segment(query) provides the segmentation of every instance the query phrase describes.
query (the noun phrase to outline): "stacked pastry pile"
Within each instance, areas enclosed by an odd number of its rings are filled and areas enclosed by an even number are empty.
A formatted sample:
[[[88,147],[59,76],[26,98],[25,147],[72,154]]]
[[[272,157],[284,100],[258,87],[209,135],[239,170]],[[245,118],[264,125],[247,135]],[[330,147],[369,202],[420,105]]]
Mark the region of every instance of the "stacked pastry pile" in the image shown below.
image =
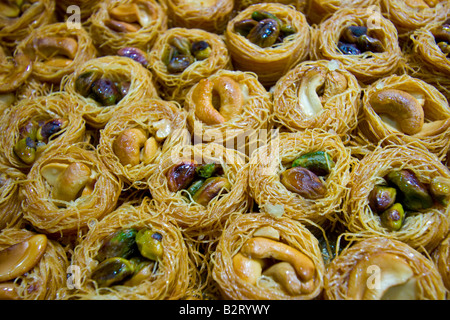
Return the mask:
[[[307,0],[285,1],[83,0],[9,0],[0,4],[0,129],[0,299],[282,299],[447,299],[450,288],[449,257],[450,201],[450,3],[445,0],[387,0],[353,1]]]

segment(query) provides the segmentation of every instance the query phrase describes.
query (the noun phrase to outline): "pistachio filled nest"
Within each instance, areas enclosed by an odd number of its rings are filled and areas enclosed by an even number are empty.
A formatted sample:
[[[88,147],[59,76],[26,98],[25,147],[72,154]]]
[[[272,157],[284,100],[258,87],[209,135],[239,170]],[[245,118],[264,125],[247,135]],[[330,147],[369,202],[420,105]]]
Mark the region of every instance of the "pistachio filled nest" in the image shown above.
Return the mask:
[[[288,133],[281,133],[266,145],[259,148],[252,155],[249,162],[249,183],[250,193],[262,211],[283,215],[296,220],[310,220],[317,223],[322,223],[328,219],[335,220],[339,217],[340,208],[350,173],[350,167],[353,161],[349,153],[338,136],[318,129],[313,129],[304,132]]]
[[[225,222],[229,215],[235,212],[245,212],[250,204],[247,187],[248,172],[246,166],[244,154],[215,143],[200,143],[195,145],[183,145],[175,146],[161,157],[158,168],[148,181],[149,189],[156,204],[163,213],[173,218],[186,234],[192,236],[215,234],[221,230],[221,226]]]
[[[324,297],[328,300],[397,300],[445,300],[446,291],[441,278],[433,262],[403,242],[382,237],[373,237],[373,238],[361,240],[346,248],[330,264],[324,278]]]
[[[382,77],[401,71],[404,66],[404,58],[398,42],[398,33],[393,23],[382,16],[380,12],[376,10],[368,10],[365,8],[342,8],[320,23],[312,36],[311,53],[313,60],[339,60],[345,68],[355,75],[357,79],[363,83],[370,83]]]
[[[70,145],[84,140],[85,128],[85,122],[80,114],[77,110],[78,102],[73,96],[63,92],[58,92],[45,96],[20,100],[17,104],[13,105],[5,116],[5,134],[2,135],[1,140],[0,149],[7,164],[23,171],[28,172],[35,161],[48,150],[54,147],[58,147]]]
[[[140,189],[148,188],[147,180],[157,169],[157,165],[164,152],[168,152],[173,147],[181,143],[186,143],[189,138],[186,126],[186,114],[176,103],[159,99],[146,99],[135,103],[131,109],[124,108],[115,113],[100,134],[100,140],[98,146],[99,157],[104,162],[111,172],[115,172],[120,179],[128,186]]]
[[[262,3],[252,5],[238,13],[228,24],[224,34],[234,67],[239,70],[253,72],[258,75],[258,80],[265,86],[271,86],[290,69],[296,64],[306,59],[310,52],[310,36],[311,30],[304,14],[284,4],[274,3]]]
[[[159,35],[167,30],[168,17],[165,11],[159,2],[152,0],[143,1],[141,0],[122,0],[118,1],[101,1],[97,10],[88,18],[89,30],[90,34],[96,45],[104,55],[115,55],[121,49],[127,47],[139,48],[144,51],[150,50]]]
[[[450,82],[449,78],[450,72],[450,18],[444,22],[432,23],[414,31],[410,36],[411,44],[406,48],[405,52],[408,64],[408,72],[411,76],[419,78],[434,86],[444,94],[448,100],[450,97]]]
[[[191,294],[197,278],[196,270],[188,256],[188,250],[184,241],[183,236],[175,224],[161,215],[157,215],[148,201],[144,200],[141,204],[126,202],[102,220],[93,220],[86,236],[74,250],[72,265],[79,267],[81,272],[79,288],[71,292],[70,299],[105,300],[117,299],[126,300],[162,300],[181,299]]]
[[[44,233],[60,236],[83,233],[86,229],[89,221],[95,218],[100,219],[115,208],[122,190],[123,183],[113,174],[99,158],[92,146],[83,144],[75,144],[53,149],[38,159],[29,172],[26,180],[22,185],[22,195],[24,200],[22,204],[24,218],[28,221],[38,230]]]
[[[387,146],[376,150],[364,157],[354,168],[352,172],[344,205],[344,222],[349,231],[356,237],[362,237],[367,238],[380,236],[401,241],[418,250],[431,252],[443,239],[447,234],[450,222],[448,201],[445,195],[445,191],[450,181],[450,170],[440,162],[436,156],[426,151],[410,146]]]
[[[365,88],[362,103],[362,111],[363,115],[358,124],[358,130],[374,144],[391,145],[415,145],[425,149],[441,158],[445,156],[449,148],[450,130],[450,111],[446,97],[433,86],[420,79],[405,75],[394,75],[378,80]]]
[[[249,299],[290,300],[310,300],[316,298],[320,293],[323,287],[324,264],[317,240],[311,232],[299,222],[286,217],[276,218],[266,214],[251,213],[243,215],[237,214],[230,216],[221,236],[217,248],[212,255],[213,271],[213,276],[218,285],[224,299],[242,300]]]
[[[274,113],[271,120],[285,127],[291,131],[321,128],[326,131],[330,130],[342,137],[355,128],[357,124],[360,101],[361,89],[356,77],[344,68],[342,64],[336,60],[329,61],[324,60],[308,61],[300,63],[277,82],[273,90],[274,100]]]
[[[269,129],[269,116],[272,109],[272,100],[270,95],[260,83],[255,75],[249,72],[221,70],[215,74],[203,79],[189,90],[184,103],[184,107],[188,112],[188,124],[194,138],[204,142],[214,142],[243,151],[248,139],[252,134],[257,135],[260,131]]]
[[[151,70],[154,75],[160,95],[167,100],[174,100],[182,104],[186,94],[189,89],[203,78],[207,77],[222,69],[231,69],[231,63],[227,47],[222,39],[219,35],[200,29],[191,29],[176,27],[168,30],[159,37],[149,54]]]
[[[87,61],[97,56],[97,51],[87,31],[83,28],[69,28],[67,24],[59,22],[57,23],[49,24],[33,30],[27,38],[20,42],[18,49],[28,56],[33,62],[33,70],[31,77],[41,81],[59,84],[61,80],[64,76],[72,73]]]
[[[105,126],[115,112],[134,103],[146,98],[158,98],[158,93],[153,82],[152,74],[140,63],[127,57],[113,56],[105,56],[92,59],[77,68],[76,72],[65,77],[61,83],[61,89],[77,98],[80,101],[79,110],[88,124],[95,128],[100,128]]]
[[[0,293],[2,300],[62,300],[66,298],[67,269],[69,265],[69,260],[62,245],[54,240],[48,239],[45,235],[33,232],[25,229],[13,228],[5,228],[0,231],[0,254],[1,258]]]

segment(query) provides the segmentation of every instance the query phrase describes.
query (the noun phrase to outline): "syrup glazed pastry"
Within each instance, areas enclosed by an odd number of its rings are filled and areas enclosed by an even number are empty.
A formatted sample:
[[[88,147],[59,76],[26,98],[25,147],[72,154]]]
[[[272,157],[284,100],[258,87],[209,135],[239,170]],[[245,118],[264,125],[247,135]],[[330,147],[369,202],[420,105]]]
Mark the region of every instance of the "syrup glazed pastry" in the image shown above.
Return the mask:
[[[300,63],[277,82],[273,90],[274,112],[272,120],[292,131],[320,128],[326,131],[331,130],[342,137],[356,127],[360,102],[361,88],[356,78],[349,71],[345,70],[340,62],[336,60],[329,61],[323,60],[307,61]]]
[[[443,280],[445,286],[447,290],[450,290],[450,271],[448,266],[448,262],[450,258],[450,235],[448,235],[439,245],[432,253],[432,258]]]
[[[97,51],[92,42],[92,39],[84,28],[69,28],[66,23],[55,23],[46,25],[32,31],[28,37],[19,43],[18,48],[26,54],[33,62],[33,70],[31,76],[40,81],[58,84],[64,76],[72,73],[87,61],[97,56]]]
[[[327,18],[333,14],[337,11],[342,8],[366,8],[371,11],[370,7],[378,4],[380,0],[355,0],[351,1],[343,0],[308,0],[307,3],[305,12],[308,19],[310,21],[313,23],[318,24],[323,20]]]
[[[266,145],[259,148],[254,152],[249,162],[249,182],[250,194],[260,208],[271,208],[280,209],[286,217],[294,219],[308,219],[317,223],[323,223],[326,219],[335,220],[338,211],[339,213],[346,186],[349,181],[352,160],[349,152],[337,135],[328,133],[318,129],[313,129],[302,132],[290,133],[281,133]]]
[[[197,277],[196,270],[189,257],[187,248],[179,228],[172,222],[161,215],[157,215],[148,200],[138,204],[127,202],[103,219],[90,224],[90,229],[83,240],[75,247],[72,264],[81,268],[80,288],[70,293],[70,299],[99,300],[164,300],[181,299],[190,294]]]
[[[223,33],[225,27],[233,13],[234,5],[234,0],[212,0],[197,2],[198,1],[182,0],[163,0],[161,5],[166,9],[169,20],[170,27],[196,28],[219,34]]]
[[[408,145],[412,144],[422,147],[441,158],[445,156],[449,148],[450,130],[450,111],[447,100],[436,88],[422,80],[406,75],[393,75],[381,79],[372,84],[365,89],[362,104],[363,118],[359,120],[358,128],[367,138],[375,144],[381,143],[383,145]]]
[[[439,245],[446,235],[450,224],[448,203],[450,180],[450,170],[430,153],[420,149],[416,149],[411,146],[389,146],[383,148],[379,148],[365,156],[354,168],[352,172],[344,206],[344,218],[345,224],[349,231],[360,237],[374,237],[381,236],[402,241],[418,251],[425,250],[431,251]]]
[[[157,168],[157,164],[163,153],[171,150],[175,145],[187,143],[188,136],[186,124],[186,113],[173,102],[156,99],[147,99],[134,104],[132,109],[123,108],[114,115],[100,133],[100,141],[98,145],[99,156],[112,173],[113,172],[129,186],[140,189],[148,188],[147,180]]]
[[[255,4],[262,3],[278,3],[291,6],[295,8],[297,10],[303,12],[306,5],[307,0],[265,0],[261,1],[255,0],[235,0],[235,9],[238,13],[239,12],[248,7]]]
[[[149,178],[148,185],[153,198],[161,211],[175,220],[185,233],[194,236],[200,234],[204,236],[208,233],[215,233],[232,212],[245,212],[250,204],[247,188],[248,173],[245,162],[245,155],[233,149],[228,149],[221,145],[214,143],[201,143],[194,145],[183,145],[175,146],[163,155],[158,165],[158,170]]]
[[[32,68],[33,64],[32,60],[19,49],[11,53],[11,50],[6,47],[7,46],[0,45],[0,64],[1,68],[0,73],[0,94],[8,93],[12,93],[20,87],[30,76],[32,72]]]
[[[445,300],[446,291],[441,277],[432,261],[403,242],[382,237],[375,237],[369,239],[361,240],[344,249],[329,265],[324,280],[324,297],[328,300]],[[378,279],[378,283],[373,282],[374,277]]]
[[[220,238],[217,248],[212,256],[213,276],[224,299],[245,300],[267,299],[272,300],[312,300],[319,295],[323,287],[323,279],[325,268],[318,241],[310,231],[299,222],[285,217],[276,218],[267,214],[249,213],[243,215],[239,214],[231,215]]]
[[[364,83],[370,83],[382,77],[398,72],[404,64],[404,58],[398,43],[398,36],[397,31],[392,22],[385,18],[377,10],[368,10],[364,8],[345,8],[337,11],[327,19],[320,23],[312,38],[312,56],[313,60],[318,60],[323,59],[340,61],[346,69],[355,75],[358,80]]]
[[[22,185],[23,200],[22,205],[25,219],[31,223],[35,228],[46,234],[56,234],[62,236],[83,232],[90,220],[94,218],[100,219],[115,209],[123,184],[101,161],[92,147],[79,144],[57,148],[45,154],[35,162],[27,176],[27,180]]]
[[[442,23],[436,23],[430,24],[415,31],[411,36],[412,46],[410,46],[406,52],[407,59],[409,68],[408,71],[412,76],[417,77],[433,85],[445,95],[448,101],[450,98],[450,82],[449,78],[450,72],[450,18]]]
[[[381,0],[380,5],[384,16],[392,22],[397,28],[400,37],[410,35],[410,33],[417,29],[421,28],[434,23],[441,23],[447,19],[450,8],[450,3],[446,0]]]
[[[256,73],[260,82],[265,86],[271,86],[290,69],[296,64],[306,59],[310,52],[310,37],[311,29],[302,13],[286,5],[274,3],[263,3],[250,6],[237,14],[228,24],[224,34],[225,38],[232,60],[234,68],[243,71],[250,71]]]
[[[64,249],[58,242],[48,239],[46,235],[29,231],[25,229],[11,228],[5,228],[0,231],[0,300],[64,300],[66,296],[67,267],[69,266],[68,258]]]
[[[219,35],[199,29],[190,29],[177,27],[170,29],[159,37],[149,54],[151,70],[155,76],[155,78],[160,95],[167,100],[174,100],[182,104],[186,94],[191,87],[202,79],[211,75],[222,69],[231,69],[231,63],[227,47],[222,39]]]
[[[258,80],[256,76],[252,73],[237,71],[221,70],[214,74],[201,80],[189,90],[184,103],[184,107],[188,112],[188,120],[189,128],[195,138],[201,141],[221,143],[229,147],[239,150],[247,143],[244,136],[259,132],[258,130],[269,128],[268,118],[272,108],[272,100],[270,95]],[[242,146],[237,145],[236,139],[242,139]]]
[[[6,165],[0,162],[0,196],[1,194],[0,203],[0,230],[4,228],[20,226],[23,220],[22,217],[20,190],[20,186],[27,176],[17,169]]]
[[[9,0],[7,1],[3,1],[0,5],[0,42],[4,45],[12,47],[29,35],[32,30],[41,26],[51,23],[55,20],[55,0],[44,0],[40,1],[30,0]]]
[[[117,53],[120,49],[128,47],[137,48],[144,51],[150,50],[159,35],[167,30],[167,17],[166,13],[160,4],[154,0],[122,0],[118,1],[114,0],[100,2],[99,7],[87,22],[89,26],[90,33],[101,53],[105,55],[109,54],[113,55]]]
[[[62,90],[77,98],[80,103],[78,112],[82,113],[84,118],[88,124],[95,128],[103,128],[116,111],[147,98],[157,98],[158,94],[152,80],[152,74],[140,63],[128,57],[112,56],[105,56],[89,60],[81,66],[72,74],[63,79],[61,85]]]
[[[65,93],[58,92],[50,95],[21,100],[18,103],[11,107],[4,120],[7,126],[6,133],[1,136],[0,150],[8,165],[20,169],[21,171],[28,172],[34,162],[48,150],[55,146],[64,146],[83,141],[85,130],[85,122],[82,117],[76,110],[78,103],[73,97]]]

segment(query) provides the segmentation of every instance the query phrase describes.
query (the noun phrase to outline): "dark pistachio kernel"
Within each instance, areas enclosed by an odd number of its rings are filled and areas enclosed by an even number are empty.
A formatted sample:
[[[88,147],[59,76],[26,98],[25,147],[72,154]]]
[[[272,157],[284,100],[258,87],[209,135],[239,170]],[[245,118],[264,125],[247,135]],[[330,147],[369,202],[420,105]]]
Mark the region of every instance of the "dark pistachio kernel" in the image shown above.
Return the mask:
[[[249,41],[263,48],[269,47],[273,45],[277,40],[280,33],[280,28],[278,24],[275,20],[271,19],[264,19],[259,22],[256,27],[253,28],[248,35],[247,38]]]

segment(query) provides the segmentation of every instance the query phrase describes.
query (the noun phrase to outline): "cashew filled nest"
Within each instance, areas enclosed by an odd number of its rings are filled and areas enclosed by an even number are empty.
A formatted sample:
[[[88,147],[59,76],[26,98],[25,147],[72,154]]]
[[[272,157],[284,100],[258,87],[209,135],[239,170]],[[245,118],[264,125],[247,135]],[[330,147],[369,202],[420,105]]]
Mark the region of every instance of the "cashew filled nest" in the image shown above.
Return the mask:
[[[330,61],[322,60],[320,61],[306,61],[299,64],[279,80],[274,87],[274,110],[273,121],[282,125],[291,131],[320,128],[326,131],[332,131],[342,137],[356,127],[361,88],[356,78],[349,72],[336,60]]]
[[[200,81],[189,90],[184,103],[184,107],[188,112],[188,122],[190,130],[198,141],[222,143],[225,145],[238,142],[233,148],[243,151],[248,138],[252,134],[258,134],[260,129],[269,129],[268,121],[272,104],[270,95],[258,81],[256,76],[252,73],[236,71],[221,70],[213,75]]]
[[[132,109],[121,109],[116,113],[101,132],[98,150],[100,158],[107,166],[113,172],[129,186],[140,189],[148,188],[147,180],[157,169],[157,165],[164,152],[168,152],[175,146],[184,142],[188,138],[186,124],[186,113],[174,103],[158,99],[146,99],[135,104]]]
[[[380,79],[365,89],[362,104],[363,117],[359,120],[358,127],[362,134],[375,144],[389,145],[413,145],[424,148],[442,158],[448,152],[450,133],[450,113],[447,100],[436,88],[420,79],[405,75],[398,76],[395,75]]]
[[[374,237],[370,239],[362,240],[343,250],[340,255],[331,262],[324,278],[324,299],[331,300],[391,299],[436,300],[444,300],[446,294],[442,279],[433,263],[423,255],[403,242],[382,237]],[[373,283],[370,278],[373,274],[377,276],[377,283]]]
[[[25,219],[31,223],[34,227],[44,233],[60,235],[76,234],[86,229],[89,221],[94,218],[99,219],[112,211],[117,205],[119,196],[122,190],[123,184],[114,174],[110,172],[97,155],[95,150],[82,144],[76,144],[55,149],[38,159],[31,169],[27,176],[27,180],[22,185],[22,192],[25,200],[22,204]]]
[[[323,286],[322,280],[325,269],[317,240],[310,231],[300,223],[287,217],[275,218],[268,215],[250,213],[245,215],[235,214],[230,217],[219,240],[218,246],[212,256],[213,268],[213,277],[218,284],[223,296],[233,300],[254,299],[308,300],[318,296]]]
[[[95,44],[104,55],[114,55],[121,49],[125,47],[131,47],[138,48],[145,51],[150,50],[159,35],[167,30],[168,17],[165,11],[157,1],[153,0],[147,1],[135,0],[131,1],[125,0],[119,1],[101,1],[97,11],[89,17],[88,22],[90,26],[89,31]]]
[[[23,262],[13,269],[8,271],[9,278],[14,277],[13,279],[5,280],[5,274],[2,275],[2,279],[0,285],[2,294],[7,294],[1,299],[43,300],[63,300],[67,298],[67,289],[66,285],[67,277],[67,269],[69,265],[69,260],[65,250],[61,244],[56,241],[48,239],[46,236],[25,229],[15,228],[4,228],[0,233],[0,252],[2,252],[2,268],[7,264],[4,254],[7,248],[11,254],[8,259],[19,259]],[[8,288],[14,288],[12,296],[8,296]]]

